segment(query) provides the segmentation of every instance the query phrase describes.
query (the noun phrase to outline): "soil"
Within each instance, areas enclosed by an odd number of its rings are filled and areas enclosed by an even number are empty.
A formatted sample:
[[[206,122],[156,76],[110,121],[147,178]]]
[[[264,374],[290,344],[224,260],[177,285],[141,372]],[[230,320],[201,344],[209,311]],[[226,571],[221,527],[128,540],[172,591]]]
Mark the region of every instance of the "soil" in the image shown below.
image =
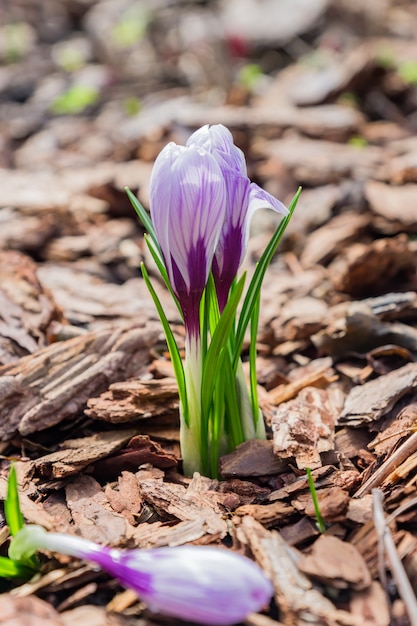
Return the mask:
[[[417,624],[417,288],[417,7],[412,0],[241,0],[195,1],[109,0],[4,0],[0,6],[0,499],[4,500],[10,461],[16,462],[24,520],[117,547],[155,547],[188,543],[223,545],[256,560],[274,582],[275,597],[269,608],[246,619],[247,626],[305,625],[379,626]],[[221,480],[183,476],[179,446],[177,389],[158,317],[138,268],[143,260],[156,284],[159,279],[125,190],[127,185],[148,209],[150,172],[156,155],[169,140],[182,144],[195,129],[206,123],[226,125],[246,155],[250,178],[287,204],[299,186],[304,187],[299,204],[263,285],[258,343],[259,399],[268,429],[268,441],[249,441],[220,460]],[[53,555],[45,559],[40,575],[28,582],[0,581],[1,625],[141,626],[177,622],[154,614],[132,593],[84,562]],[[253,270],[278,221],[274,213],[257,213],[243,269]],[[161,284],[157,289],[180,346],[184,335],[179,314]],[[311,468],[326,532],[320,534],[305,469]],[[2,512],[1,553],[7,555],[9,535]]]

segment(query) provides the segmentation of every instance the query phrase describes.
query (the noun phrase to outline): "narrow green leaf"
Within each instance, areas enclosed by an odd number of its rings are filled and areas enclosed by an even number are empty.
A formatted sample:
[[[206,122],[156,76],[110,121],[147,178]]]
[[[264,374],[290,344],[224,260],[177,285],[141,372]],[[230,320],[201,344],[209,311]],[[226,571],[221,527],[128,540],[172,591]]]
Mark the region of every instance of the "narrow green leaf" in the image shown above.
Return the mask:
[[[4,504],[5,515],[7,524],[9,528],[11,535],[14,536],[24,527],[24,519],[20,507],[18,491],[17,477],[14,465],[11,465],[9,472],[7,488],[7,495]]]
[[[142,223],[145,229],[152,239],[155,245],[156,249],[160,252],[160,247],[156,235],[153,224],[148,213],[128,187],[125,187],[125,190],[134,209]]]
[[[213,389],[216,373],[221,355],[222,350],[226,349],[228,337],[233,326],[237,307],[242,295],[246,274],[243,274],[236,287],[233,293],[230,297],[220,318],[212,337],[203,366],[202,389],[202,408],[203,416],[210,406],[212,399]]]
[[[250,336],[249,359],[249,365],[250,369],[249,376],[250,383],[251,403],[252,412],[255,428],[259,417],[259,406],[257,384],[256,362],[257,356],[256,344],[260,309],[260,293],[258,293],[250,322]]]
[[[12,578],[27,579],[31,578],[35,574],[34,570],[21,563],[17,561],[14,561],[6,557],[0,556],[0,578]]]
[[[321,514],[319,503],[312,473],[310,468],[306,468],[306,472],[308,481],[309,489],[311,494],[317,522],[317,526],[321,534],[326,533],[326,529],[323,518]]]
[[[175,303],[180,315],[180,316],[183,321],[183,313],[177,298],[171,286],[166,268],[158,250],[155,247],[153,240],[146,234],[145,234],[144,238],[150,252],[157,266],[163,280]]]
[[[155,305],[161,321],[165,335],[178,386],[180,400],[183,408],[185,421],[188,427],[189,425],[189,421],[186,390],[184,371],[182,362],[178,347],[166,316],[161,303],[151,283],[148,273],[144,264],[142,262],[141,267],[142,274]]]
[[[234,365],[235,367],[240,356],[244,340],[245,334],[253,312],[262,284],[267,269],[275,253],[284,232],[292,216],[302,189],[300,187],[291,202],[289,208],[289,213],[280,223],[268,244],[258,263],[244,299],[236,333],[236,337],[234,357]]]

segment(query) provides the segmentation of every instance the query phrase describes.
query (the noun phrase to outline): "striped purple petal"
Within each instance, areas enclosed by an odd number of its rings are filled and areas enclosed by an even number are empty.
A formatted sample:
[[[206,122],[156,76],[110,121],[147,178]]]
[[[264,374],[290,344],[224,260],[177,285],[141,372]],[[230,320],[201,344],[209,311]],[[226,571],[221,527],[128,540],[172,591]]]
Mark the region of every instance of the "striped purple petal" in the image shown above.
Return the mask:
[[[155,162],[150,183],[150,201],[151,217],[163,255],[171,285],[182,307],[187,330],[194,333],[198,324],[198,307],[202,293],[207,281],[214,253],[224,221],[226,205],[226,189],[221,169],[216,160],[209,152],[196,145],[185,147],[170,143],[162,151]]]

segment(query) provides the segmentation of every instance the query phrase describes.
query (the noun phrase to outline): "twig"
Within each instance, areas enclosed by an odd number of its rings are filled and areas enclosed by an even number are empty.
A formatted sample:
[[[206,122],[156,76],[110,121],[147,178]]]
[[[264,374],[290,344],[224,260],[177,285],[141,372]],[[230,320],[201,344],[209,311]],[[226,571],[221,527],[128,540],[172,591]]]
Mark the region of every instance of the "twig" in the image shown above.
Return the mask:
[[[363,497],[365,494],[369,493],[374,489],[380,486],[387,477],[417,450],[417,432],[415,432],[384,462],[382,466],[375,471],[372,475],[358,490],[354,495],[355,498]]]
[[[383,507],[383,494],[381,490],[377,489],[372,489],[373,501],[373,510],[374,524],[379,538],[383,544],[390,563],[390,568],[397,587],[398,592],[404,603],[409,617],[411,626],[417,626],[417,599],[398,554],[396,548],[392,535],[386,523]]]

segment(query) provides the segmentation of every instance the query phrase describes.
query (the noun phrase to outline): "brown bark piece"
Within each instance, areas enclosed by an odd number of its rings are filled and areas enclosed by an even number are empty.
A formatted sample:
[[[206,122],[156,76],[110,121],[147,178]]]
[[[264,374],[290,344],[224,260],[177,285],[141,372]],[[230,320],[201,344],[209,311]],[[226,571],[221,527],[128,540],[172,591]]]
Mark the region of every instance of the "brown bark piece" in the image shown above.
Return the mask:
[[[357,386],[352,388],[347,397],[339,419],[339,423],[351,426],[360,426],[367,423],[375,421],[390,411],[398,400],[406,394],[417,388],[417,363],[410,363],[402,367],[378,378],[370,381],[361,386]]]
[[[140,494],[138,482],[136,476],[130,472],[124,471],[118,479],[118,490],[112,489],[108,483],[105,488],[105,494],[110,503],[110,504],[114,511],[123,515],[132,526],[135,522],[135,515],[138,515],[142,506],[143,501]]]
[[[180,485],[165,483],[159,481],[149,480],[145,480],[140,483],[140,491],[144,500],[152,506],[162,515],[171,515],[182,521],[198,521],[201,526],[207,534],[220,538],[224,537],[227,532],[227,527],[226,522],[223,518],[223,514],[216,501],[215,492],[205,493],[199,493],[192,489],[191,491]]]
[[[379,219],[383,218],[383,222],[378,221],[377,224],[387,233],[396,233],[406,228],[408,232],[417,232],[417,215],[415,201],[417,193],[417,184],[408,184],[400,187],[388,185],[384,183],[371,180],[366,183],[365,190],[365,196],[369,203],[371,210]],[[415,161],[415,179],[417,182],[417,158]]]
[[[280,459],[274,454],[272,442],[264,440],[250,440],[241,444],[232,452],[220,458],[220,473],[223,478],[265,476],[282,472],[286,467],[286,463]]]
[[[0,597],[0,604],[1,608],[0,615],[0,626],[65,626],[65,622],[61,618],[61,617],[51,604],[34,596],[20,597],[16,597],[9,594],[2,594]]]
[[[369,571],[363,558],[358,551],[352,544],[343,541],[333,536],[321,535],[314,543],[310,553],[301,557],[297,565],[302,572],[319,580],[323,583],[339,589],[351,588],[359,591],[368,588],[371,583],[371,577]]]
[[[58,451],[39,458],[34,462],[35,466],[42,475],[51,478],[62,478],[79,473],[81,469],[93,463],[114,453],[125,445],[137,432],[133,429],[129,430],[109,431],[82,438],[64,441],[61,445],[61,449]]]
[[[30,354],[47,345],[47,338],[49,327],[54,320],[62,320],[62,314],[55,303],[52,297],[43,287],[38,280],[36,264],[28,257],[18,252],[2,250],[0,256],[0,363],[9,363],[25,355]]]
[[[350,498],[348,492],[340,487],[331,487],[329,488],[317,490],[317,497],[321,514],[325,522],[330,523],[344,522],[350,501]],[[306,505],[304,509],[305,514],[311,518],[315,518],[316,515],[314,505],[312,501],[311,494],[305,495]],[[296,505],[294,501],[292,503],[295,507]]]
[[[369,218],[368,216],[348,211],[329,220],[326,224],[309,235],[300,258],[302,265],[307,268],[319,263],[324,263],[329,261],[339,252],[341,248],[358,239],[369,224]]]
[[[80,475],[66,486],[66,500],[74,521],[75,528],[81,536],[95,542],[108,545],[119,546],[123,544],[126,536],[127,522],[122,516],[113,512],[101,487],[93,478],[85,475]]]
[[[286,624],[297,624],[297,626],[305,626],[312,623],[329,624],[336,626],[362,626],[361,622],[345,611],[339,610],[315,588],[305,574],[298,569],[297,564],[299,553],[288,546],[278,532],[266,530],[257,522],[250,517],[245,517],[237,530],[238,537],[243,542],[248,544],[257,561],[270,576],[274,585],[276,601],[280,609],[282,622]]]
[[[108,613],[106,609],[102,607],[90,605],[83,605],[67,611],[65,611],[60,615],[63,626],[74,626],[75,623],[78,626],[127,626],[132,622],[128,621],[123,617],[112,613]],[[145,626],[151,626],[151,622],[147,622]]]
[[[166,378],[161,380],[139,381],[140,380],[123,381],[110,385],[109,389],[97,398],[90,398],[87,404],[88,408],[84,411],[89,417],[113,423],[123,423],[163,415],[171,412],[178,411],[179,404],[178,393],[178,386],[175,380]]]
[[[0,439],[7,440],[18,430],[23,436],[52,426],[80,413],[86,405],[88,398],[103,391],[113,382],[137,375],[147,362],[149,349],[160,335],[158,326],[149,325],[145,327],[112,328],[90,333],[62,342],[53,344],[12,364],[0,367],[0,395],[2,402],[0,409]]]
[[[105,478],[112,479],[122,471],[127,470],[135,472],[140,465],[151,464],[156,468],[173,468],[177,466],[179,458],[172,453],[165,451],[159,443],[152,441],[148,435],[137,435],[132,438],[127,447],[112,456],[103,459],[94,464],[94,473],[102,479]]]
[[[388,314],[390,310],[394,313],[396,305],[394,299],[386,298],[379,308],[377,303],[372,307],[372,299],[352,302],[341,310],[339,306],[330,312],[327,328],[312,336],[311,340],[318,349],[322,352],[339,358],[356,351],[362,353],[386,345],[398,346],[403,347],[412,352],[417,351],[417,331],[411,326],[398,322],[386,322],[379,319],[378,311],[382,317],[385,310]],[[401,310],[401,306],[397,306],[397,310]]]
[[[346,248],[346,254],[336,259],[329,267],[330,277],[332,282],[336,289],[354,296],[359,296],[380,289],[387,290],[390,282],[401,273],[408,273],[412,276],[415,272],[416,264],[415,254],[406,235],[401,234],[396,237],[376,240],[368,244],[359,243]]]
[[[287,384],[283,384],[269,391],[268,394],[270,401],[277,405],[294,398],[301,389],[311,386],[320,388],[324,388],[328,387],[330,383],[336,379],[334,371],[331,366],[332,364],[332,359],[328,357],[321,359],[315,359],[311,364],[307,371],[301,376],[291,380]]]
[[[280,501],[272,503],[259,505],[251,504],[243,505],[237,508],[234,514],[241,517],[250,516],[267,528],[276,526],[285,522],[288,522],[291,516],[294,515],[295,511],[294,507],[289,504]]]
[[[322,390],[311,387],[304,387],[294,400],[281,404],[278,408],[276,414],[272,419],[272,424],[274,447],[274,453],[285,458],[295,456],[298,468],[317,467],[321,465],[320,454],[334,449],[334,427],[342,405],[341,395],[338,390]]]
[[[389,606],[388,606],[386,593],[381,585],[378,581],[373,581],[368,589],[360,591],[352,591],[350,601],[350,608],[352,615],[356,616],[360,619],[363,626],[387,626],[391,623]]]

